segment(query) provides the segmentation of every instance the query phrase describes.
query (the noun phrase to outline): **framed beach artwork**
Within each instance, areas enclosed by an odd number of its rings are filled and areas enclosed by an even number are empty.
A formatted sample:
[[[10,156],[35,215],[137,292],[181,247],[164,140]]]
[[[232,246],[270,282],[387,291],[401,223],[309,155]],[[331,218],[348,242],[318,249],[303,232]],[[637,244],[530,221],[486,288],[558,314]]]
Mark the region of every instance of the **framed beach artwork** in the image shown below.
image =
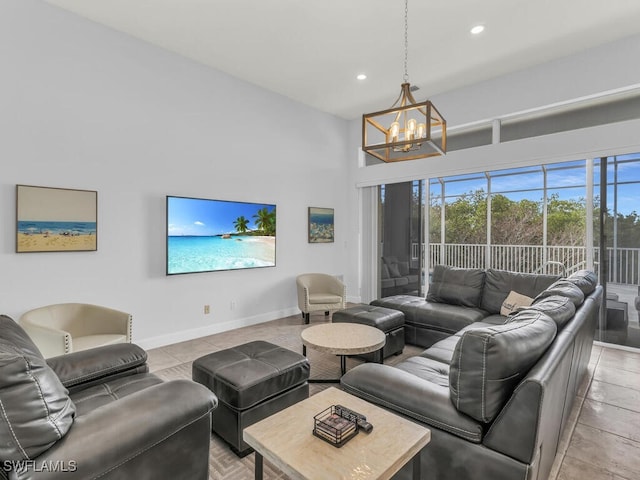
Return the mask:
[[[334,208],[328,208],[308,207],[308,243],[330,243],[334,242]]]
[[[16,253],[35,252],[52,252],[97,251],[97,191],[81,190],[23,185],[17,185],[16,192],[17,221],[16,232]]]

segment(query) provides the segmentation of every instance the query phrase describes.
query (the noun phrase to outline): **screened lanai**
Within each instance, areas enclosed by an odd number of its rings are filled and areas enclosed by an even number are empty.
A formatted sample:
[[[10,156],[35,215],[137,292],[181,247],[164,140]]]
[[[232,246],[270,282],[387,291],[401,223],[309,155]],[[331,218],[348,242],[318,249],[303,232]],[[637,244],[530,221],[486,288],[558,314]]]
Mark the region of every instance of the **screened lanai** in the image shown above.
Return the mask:
[[[473,268],[493,268],[529,273],[542,272],[565,275],[584,268],[597,272],[606,292],[606,307],[603,312],[596,340],[640,348],[640,328],[638,322],[640,271],[640,219],[637,214],[640,183],[640,154],[623,155],[482,172],[383,185],[379,187],[379,244],[381,262],[379,285],[380,296],[399,293],[423,296],[428,288],[429,273],[436,263]]]

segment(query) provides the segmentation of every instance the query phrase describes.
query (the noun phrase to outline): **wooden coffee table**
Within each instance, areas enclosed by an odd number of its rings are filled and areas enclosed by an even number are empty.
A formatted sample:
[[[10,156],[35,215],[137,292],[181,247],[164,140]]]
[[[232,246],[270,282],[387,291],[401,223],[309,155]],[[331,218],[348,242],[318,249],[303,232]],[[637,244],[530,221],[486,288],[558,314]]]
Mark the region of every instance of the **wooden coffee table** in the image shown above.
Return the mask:
[[[307,328],[300,333],[303,345],[303,355],[306,355],[306,348],[308,347],[321,352],[339,355],[341,362],[341,376],[346,373],[346,356],[377,352],[378,362],[383,364],[383,350],[386,340],[385,334],[379,329],[366,325],[351,323],[326,323],[312,326]],[[338,383],[340,379],[308,379],[312,383]]]
[[[359,478],[376,479],[389,479],[407,463],[413,459],[413,480],[420,480],[420,450],[430,442],[430,430],[395,414],[340,390],[331,387],[244,429],[244,441],[255,449],[255,480],[262,480],[264,457],[293,480],[313,479],[318,480],[330,480]],[[314,416],[333,405],[338,404],[363,414],[374,427],[370,434],[360,432],[339,449],[312,434]]]

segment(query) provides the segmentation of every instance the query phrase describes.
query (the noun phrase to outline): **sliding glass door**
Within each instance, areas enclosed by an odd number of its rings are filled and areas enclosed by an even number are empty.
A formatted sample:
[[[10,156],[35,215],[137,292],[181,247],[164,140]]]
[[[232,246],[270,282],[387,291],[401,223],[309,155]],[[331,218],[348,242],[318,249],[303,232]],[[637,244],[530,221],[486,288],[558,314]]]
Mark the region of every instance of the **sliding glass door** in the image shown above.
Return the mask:
[[[640,328],[638,320],[638,309],[640,309],[640,218],[638,214],[640,207],[640,154],[634,154],[601,158],[594,162],[595,191],[601,207],[595,220],[595,242],[601,283],[605,289],[605,302],[596,336],[596,340],[627,346],[640,347]]]
[[[423,255],[424,182],[418,180],[410,182],[406,182],[383,185],[379,187],[379,270],[380,274],[379,286],[380,296],[386,296],[400,294],[420,296],[424,294],[424,278],[422,273]]]

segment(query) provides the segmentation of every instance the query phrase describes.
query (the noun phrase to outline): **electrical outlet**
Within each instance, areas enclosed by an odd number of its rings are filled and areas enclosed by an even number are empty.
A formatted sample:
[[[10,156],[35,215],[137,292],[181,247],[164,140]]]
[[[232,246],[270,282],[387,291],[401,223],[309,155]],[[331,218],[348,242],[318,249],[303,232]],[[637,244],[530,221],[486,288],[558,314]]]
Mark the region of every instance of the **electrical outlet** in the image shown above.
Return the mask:
[[[204,305],[204,314],[206,315],[210,314],[210,305]]]

